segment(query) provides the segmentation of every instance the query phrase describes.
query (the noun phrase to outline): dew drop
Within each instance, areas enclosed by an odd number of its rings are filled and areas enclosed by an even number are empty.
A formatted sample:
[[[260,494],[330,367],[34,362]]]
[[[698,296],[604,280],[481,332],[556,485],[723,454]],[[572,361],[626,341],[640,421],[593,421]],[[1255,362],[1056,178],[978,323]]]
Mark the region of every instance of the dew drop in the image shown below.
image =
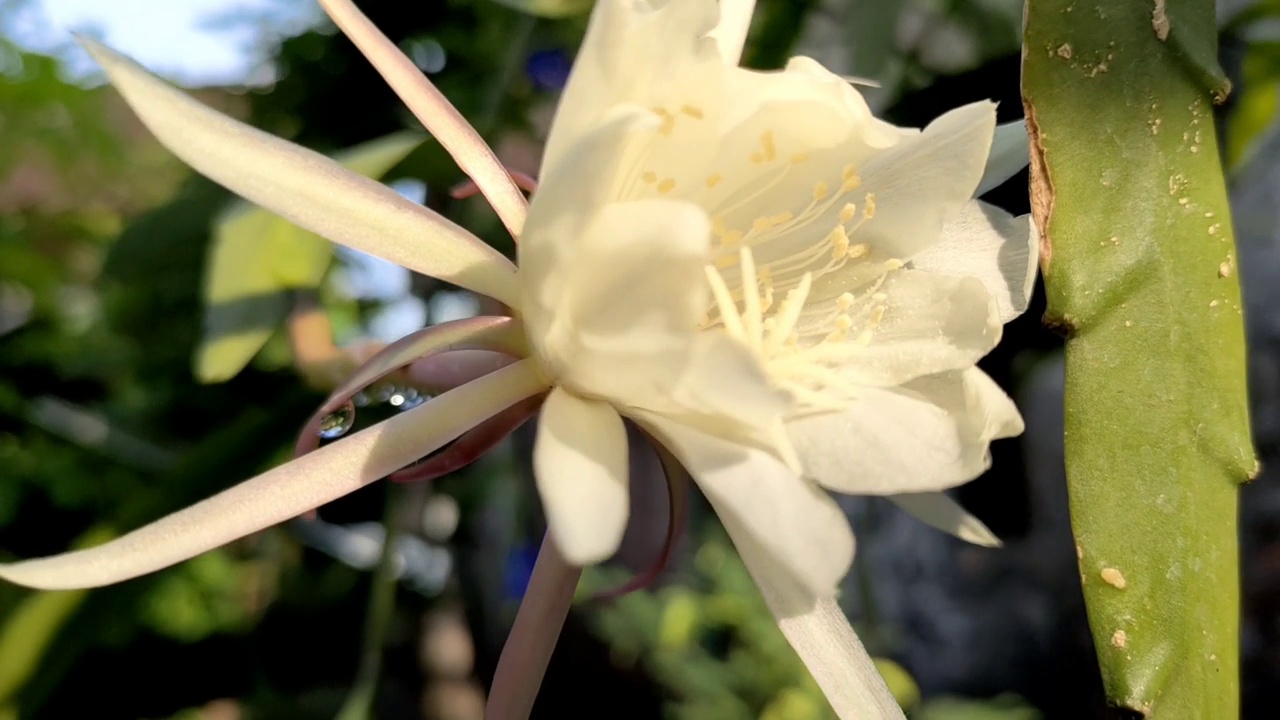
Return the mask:
[[[415,388],[408,387],[398,389],[388,398],[388,403],[394,407],[402,411],[410,409],[423,403],[425,399]]]
[[[349,407],[344,407],[328,415],[321,421],[317,433],[321,439],[330,440],[338,438],[346,434],[354,424],[355,416],[354,410]]]
[[[362,391],[353,396],[352,399],[353,404],[357,407],[366,407],[372,403],[371,398],[367,393]]]

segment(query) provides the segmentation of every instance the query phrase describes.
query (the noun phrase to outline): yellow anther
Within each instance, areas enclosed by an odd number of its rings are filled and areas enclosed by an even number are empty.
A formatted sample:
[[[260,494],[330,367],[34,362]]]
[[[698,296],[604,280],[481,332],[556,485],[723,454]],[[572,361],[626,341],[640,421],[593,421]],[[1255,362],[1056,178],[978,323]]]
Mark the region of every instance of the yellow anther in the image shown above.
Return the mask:
[[[881,292],[876,292],[872,294],[871,299],[875,302],[879,302],[884,303],[888,298],[888,294]]]
[[[680,112],[690,117],[697,119],[704,119],[704,112],[698,107],[686,104],[680,108]]]
[[[848,249],[848,259],[858,259],[867,256],[870,252],[870,246],[864,243],[853,245]],[[899,263],[897,267],[901,267],[901,263]],[[889,268],[893,270],[897,268]]]
[[[784,212],[774,215],[769,218],[771,225],[776,226],[789,222],[794,218],[794,214],[790,212]]]
[[[843,259],[848,255],[850,248],[850,242],[847,233],[842,225],[837,225],[828,235],[825,241],[832,246],[832,259],[837,261]]]
[[[870,327],[874,328],[878,326],[886,312],[886,307],[882,305],[878,305],[871,309],[868,320]]]
[[[853,294],[846,291],[837,298],[837,308],[842,311],[847,310],[855,304],[855,298]]]
[[[772,332],[776,326],[776,318],[773,317],[765,318],[762,324],[762,327],[765,332]]]
[[[827,183],[819,180],[814,186],[813,191],[813,199],[816,201],[820,201],[826,197],[830,191]]]
[[[753,152],[749,157],[750,161],[755,164],[762,164],[765,160],[764,155],[760,152]]]
[[[898,259],[889,259],[884,262],[883,266],[886,271],[891,271],[903,268],[905,263]]]
[[[855,166],[851,164],[846,164],[842,170],[842,180],[847,181],[858,176]]]
[[[676,181],[671,178],[667,178],[658,183],[656,190],[660,193],[669,193],[676,187]]]
[[[762,232],[769,230],[773,225],[771,217],[762,216],[755,219],[752,224],[753,231]]]
[[[670,117],[670,112],[663,107],[659,106],[655,106],[651,109],[654,113],[662,117]]]
[[[738,257],[736,253],[732,254],[727,254],[717,257],[714,263],[717,268],[724,269],[730,268],[737,264]]]
[[[854,174],[853,176],[844,178],[842,184],[842,192],[850,192],[858,189],[861,185],[861,178]]]
[[[657,182],[657,177],[655,172],[651,171],[647,171],[642,174],[642,180],[646,183],[651,184]]]
[[[876,209],[876,201],[874,193],[867,193],[864,200],[864,206],[863,215],[865,219],[870,219],[874,217]]]
[[[788,160],[793,164],[798,164],[806,161],[809,157],[809,153],[800,152],[792,155]]]
[[[661,135],[667,136],[672,133],[675,125],[674,117],[669,115],[665,115],[661,126],[658,131]]]
[[[770,161],[776,158],[776,146],[775,146],[773,133],[771,130],[763,132],[760,139],[765,159]]]
[[[706,178],[705,184],[708,189],[713,188],[722,181],[723,178],[721,174],[717,173],[711,175]]]
[[[842,223],[848,223],[856,217],[857,211],[856,205],[852,203],[846,203],[840,211],[839,218]]]
[[[730,230],[720,238],[722,245],[726,248],[730,248],[741,242],[743,238],[743,232],[736,230]]]
[[[835,319],[835,325],[838,330],[846,332],[853,327],[853,321],[848,315],[842,314]]]

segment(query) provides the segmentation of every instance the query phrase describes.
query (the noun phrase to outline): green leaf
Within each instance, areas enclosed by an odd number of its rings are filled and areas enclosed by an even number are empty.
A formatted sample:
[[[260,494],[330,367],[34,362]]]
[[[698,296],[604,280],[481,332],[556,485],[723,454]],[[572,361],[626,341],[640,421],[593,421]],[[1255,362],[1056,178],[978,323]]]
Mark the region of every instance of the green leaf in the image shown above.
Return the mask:
[[[69,619],[81,606],[88,594],[87,590],[53,592],[32,592],[9,614],[0,630],[0,719],[4,718],[4,709],[22,688],[38,671],[50,645]],[[86,547],[104,542],[115,537],[115,532],[102,525],[89,530],[75,543],[75,547]]]
[[[204,283],[204,336],[195,354],[195,376],[202,382],[222,382],[234,376],[252,360],[287,316],[290,306],[288,291],[318,287],[334,256],[332,245],[323,238],[302,229],[253,204],[242,201],[233,206],[215,223]],[[367,177],[380,178],[423,142],[423,135],[398,133],[357,146],[334,156],[344,167]]]
[[[1214,8],[1212,0],[1174,0],[1086,5],[1066,0],[1029,0],[1025,33],[1023,94],[1032,146],[1032,210],[1043,235],[1041,257],[1049,300],[1048,321],[1066,332],[1066,458],[1072,518],[1089,617],[1109,701],[1154,718],[1233,718],[1238,716],[1238,558],[1236,532],[1237,485],[1257,472],[1248,426],[1243,325],[1232,228],[1217,147],[1212,102],[1225,91],[1214,55]]]
[[[591,9],[595,0],[494,0],[500,4],[530,15],[551,18],[562,18],[584,14]]]

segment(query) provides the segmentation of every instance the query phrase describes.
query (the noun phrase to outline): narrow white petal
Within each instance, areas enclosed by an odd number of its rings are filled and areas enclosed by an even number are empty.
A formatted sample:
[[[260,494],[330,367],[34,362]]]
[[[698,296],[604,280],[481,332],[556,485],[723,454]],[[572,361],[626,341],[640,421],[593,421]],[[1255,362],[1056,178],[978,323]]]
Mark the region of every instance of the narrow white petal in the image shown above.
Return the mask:
[[[979,520],[944,493],[937,492],[891,495],[887,498],[919,520],[935,528],[971,543],[988,547],[998,547],[1003,544],[996,535]]]
[[[276,468],[203,501],[103,545],[59,555],[0,566],[0,579],[42,589],[70,589],[102,586],[158,570],[289,519],[363,487],[444,446],[470,428],[514,403],[546,388],[532,361],[525,360],[437,397],[419,407]]]
[[[651,413],[632,414],[676,456],[694,478],[743,553],[754,550],[787,578],[783,585],[788,599],[796,604],[812,603],[817,599],[833,597],[853,561],[854,537],[845,514],[827,493],[796,475],[775,457],[763,451],[729,441]]]
[[[982,282],[997,304],[1002,322],[1008,322],[1026,311],[1034,286],[1038,261],[1038,235],[1028,215],[1015,217],[994,206],[977,201],[971,201],[964,206],[958,214],[943,226],[941,241],[913,257],[910,264],[916,269],[945,275],[974,277]]]
[[[853,494],[886,495],[939,491],[967,482],[985,471],[990,465],[989,445],[992,440],[1020,434],[1023,424],[1011,400],[980,369],[972,368],[918,379],[896,390],[870,389],[846,411],[800,417],[788,423],[788,429],[807,476],[830,489]]]
[[[831,595],[815,597],[796,585],[793,572],[768,550],[758,533],[734,516],[721,513],[725,527],[781,630],[806,667],[841,720],[901,719],[904,715],[836,601]]]
[[[327,239],[378,256],[418,272],[479,292],[513,306],[519,302],[514,267],[506,258],[458,226],[379,183],[346,170],[329,158],[272,136],[212,110],[154,76],[128,58],[89,40],[80,40],[148,128],[171,151],[201,173],[246,198]]]
[[[628,451],[625,428],[619,414],[607,403],[581,398],[557,386],[547,397],[540,416],[533,460],[536,481],[547,518],[549,532],[561,553],[571,564],[582,566],[603,561],[615,552],[626,527],[629,510]]]
[[[904,714],[835,599],[823,599],[807,609],[792,608],[782,599],[779,584],[786,581],[785,576],[757,568],[760,564],[743,552],[744,558],[782,632],[807,668],[840,720],[902,720]]]
[[[980,196],[1004,183],[1028,165],[1029,161],[1029,146],[1024,119],[996,126],[990,152],[983,175],[974,196]]]
[[[737,65],[740,60],[750,26],[756,0],[719,0],[720,15],[717,26],[708,34],[716,40],[725,63],[729,65]]]
[[[365,15],[349,0],[319,0],[321,6],[337,26],[359,49],[427,130],[434,136],[485,196],[513,237],[518,238],[522,231],[527,210],[527,202],[502,164],[476,131],[416,65],[373,25]]]

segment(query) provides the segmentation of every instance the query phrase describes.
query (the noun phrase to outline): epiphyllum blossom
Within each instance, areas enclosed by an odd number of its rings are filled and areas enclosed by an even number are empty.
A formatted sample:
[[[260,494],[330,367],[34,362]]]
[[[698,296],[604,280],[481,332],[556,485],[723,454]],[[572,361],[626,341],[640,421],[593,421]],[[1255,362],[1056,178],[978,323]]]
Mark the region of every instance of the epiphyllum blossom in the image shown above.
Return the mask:
[[[1034,271],[1030,224],[972,200],[982,184],[995,184],[1021,165],[992,152],[995,107],[983,102],[953,110],[922,130],[899,128],[874,118],[857,91],[813,61],[797,57],[783,72],[755,72],[736,67],[752,3],[705,0],[600,0],[548,138],[540,187],[529,209],[492,154],[422,76],[347,2],[324,0],[326,8],[478,184],[520,243],[518,268],[451,222],[316,155],[208,110],[108,49],[86,43],[122,93],[160,140],[199,171],[297,223],[333,240],[498,299],[513,309],[513,319],[483,318],[427,329],[388,349],[335,395],[331,411],[353,387],[422,356],[466,347],[497,350],[522,358],[383,423],[336,442],[105,546],[1,567],[0,577],[41,588],[96,586],[150,572],[320,505],[409,464],[501,413],[545,393],[533,462],[552,537],[565,558],[578,565],[604,560],[616,549],[628,516],[626,417],[641,425],[687,468],[719,514],[782,623],[814,606],[830,615],[830,600],[852,561],[854,542],[846,518],[825,490],[891,496],[927,521],[978,542],[995,539],[938,492],[969,480],[987,468],[989,441],[1021,432],[1021,419],[1009,399],[973,364],[998,342],[1002,323],[1024,310]],[[805,630],[791,626],[788,636],[799,645]]]

